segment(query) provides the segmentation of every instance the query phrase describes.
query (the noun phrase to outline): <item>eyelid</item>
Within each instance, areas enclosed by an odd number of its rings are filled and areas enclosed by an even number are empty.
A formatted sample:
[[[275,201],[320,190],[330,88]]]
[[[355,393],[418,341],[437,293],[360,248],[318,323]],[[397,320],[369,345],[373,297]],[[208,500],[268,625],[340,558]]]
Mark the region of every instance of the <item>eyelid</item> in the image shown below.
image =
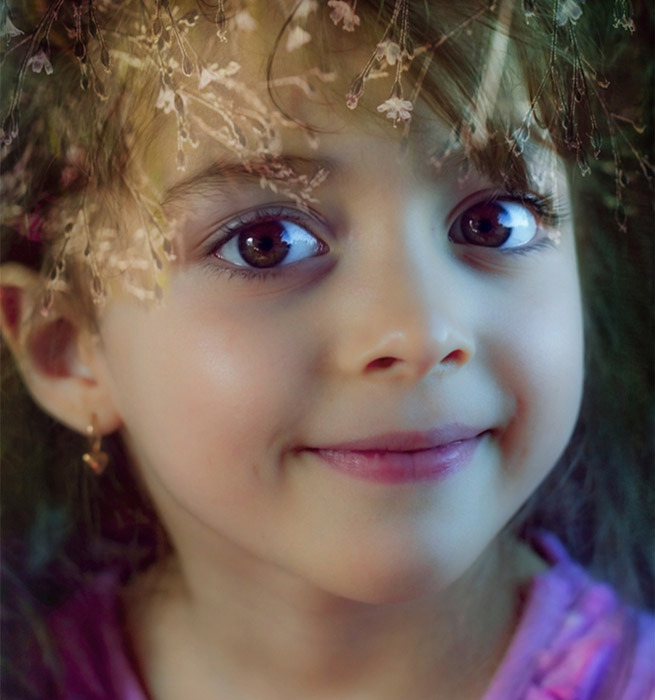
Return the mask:
[[[214,232],[211,236],[204,252],[208,255],[212,255],[235,236],[246,226],[270,220],[275,218],[288,221],[306,227],[309,233],[325,244],[323,236],[316,232],[316,227],[327,231],[327,223],[315,212],[309,208],[305,211],[295,208],[288,202],[282,203],[272,203],[264,205],[257,205],[231,215],[212,227]]]
[[[489,190],[480,190],[462,200],[450,213],[448,227],[448,237],[449,241],[459,247],[470,249],[485,254],[490,253],[508,255],[526,254],[552,245],[549,235],[548,230],[560,226],[562,222],[561,203],[552,195],[541,196],[531,192],[525,192]],[[466,213],[479,205],[495,204],[504,205],[503,210],[509,205],[515,205],[529,212],[534,221],[535,229],[530,239],[515,245],[485,245],[466,240],[458,240],[464,236],[456,233],[460,221]]]
[[[329,254],[332,248],[324,241],[331,236],[325,236],[324,232],[330,234],[331,230],[324,218],[308,207],[301,209],[286,201],[282,203],[272,203],[254,206],[234,214],[214,226],[214,234],[210,236],[210,241],[203,249],[203,264],[208,270],[218,275],[227,275],[231,279],[237,277],[247,281],[256,281],[263,282],[292,277],[302,271],[309,272],[317,269],[315,264]],[[260,222],[266,222],[276,219],[302,227],[317,243],[321,248],[320,252],[286,263],[282,263],[268,267],[254,267],[248,264],[238,264],[221,255],[219,251],[238,237],[243,230]]]
[[[446,222],[450,225],[469,207],[473,204],[492,199],[495,191],[484,189],[486,190],[479,190],[469,195],[455,205],[450,211],[446,217]]]
[[[520,204],[533,208],[533,212],[539,219],[537,223],[540,227],[544,224],[552,225],[560,221],[559,213],[554,205],[552,195],[542,195],[531,192],[522,192],[493,189],[477,190],[463,199],[450,211],[446,219],[449,227],[469,208],[475,204],[506,201]]]

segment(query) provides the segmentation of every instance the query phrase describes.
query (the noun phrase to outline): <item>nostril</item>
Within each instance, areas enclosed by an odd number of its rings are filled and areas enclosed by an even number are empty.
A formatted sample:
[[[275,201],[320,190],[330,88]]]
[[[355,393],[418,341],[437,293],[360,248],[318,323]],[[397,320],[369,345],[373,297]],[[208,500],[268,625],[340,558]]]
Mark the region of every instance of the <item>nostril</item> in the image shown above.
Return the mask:
[[[372,361],[368,364],[369,369],[385,369],[391,367],[397,360],[397,358],[386,356]]]
[[[441,360],[441,365],[449,365],[460,366],[466,363],[468,357],[467,353],[460,349],[456,349],[448,354],[448,355]]]

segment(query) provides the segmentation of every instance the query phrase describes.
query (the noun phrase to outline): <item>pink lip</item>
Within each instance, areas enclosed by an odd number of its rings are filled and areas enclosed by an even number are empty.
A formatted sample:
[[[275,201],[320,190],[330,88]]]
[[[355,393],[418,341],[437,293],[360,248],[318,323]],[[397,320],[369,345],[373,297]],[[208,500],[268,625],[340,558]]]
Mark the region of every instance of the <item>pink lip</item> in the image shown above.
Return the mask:
[[[382,483],[396,484],[425,481],[440,481],[459,471],[469,464],[479,444],[488,432],[483,429],[455,424],[427,432],[390,433],[322,448],[313,448],[309,451],[317,456],[328,466],[356,478]]]

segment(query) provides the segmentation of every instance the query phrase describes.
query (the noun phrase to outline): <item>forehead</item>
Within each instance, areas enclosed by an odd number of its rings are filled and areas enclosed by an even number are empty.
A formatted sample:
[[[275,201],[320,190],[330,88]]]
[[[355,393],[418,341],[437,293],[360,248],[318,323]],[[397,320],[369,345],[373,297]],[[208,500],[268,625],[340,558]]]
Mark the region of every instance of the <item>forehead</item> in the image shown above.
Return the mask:
[[[516,122],[527,107],[524,90],[519,100],[519,70],[509,54],[508,35],[492,31],[487,54],[494,57],[494,70],[477,81],[484,89],[464,86],[451,50],[443,55],[413,46],[412,51],[423,58],[414,60],[415,67],[407,71],[397,59],[401,38],[392,33],[384,40],[384,25],[360,2],[361,24],[355,32],[344,32],[324,8],[305,2],[312,10],[289,22],[289,15],[269,3],[255,3],[239,11],[228,28],[227,41],[221,41],[212,22],[200,21],[185,31],[184,41],[193,64],[191,74],[186,76],[180,51],[170,50],[164,63],[165,76],[156,97],[155,117],[147,137],[139,144],[143,150],[140,159],[159,191],[166,191],[186,173],[200,171],[213,163],[250,162],[281,154],[308,156],[336,134],[357,133],[388,140],[425,154],[446,143],[462,119],[478,120],[481,125],[503,102],[507,123]],[[424,36],[450,29],[450,43],[459,42],[460,52],[469,50],[476,44],[477,13],[461,10],[453,16],[443,14],[430,30],[422,29]],[[363,70],[367,75],[364,92],[355,111],[347,107],[347,95]],[[514,73],[514,93],[509,101],[499,90],[499,74]],[[419,73],[428,68],[437,75],[427,78]]]
[[[414,3],[358,0],[359,24],[346,32],[342,2],[240,2],[227,25],[217,27],[215,15],[186,14],[186,7],[161,3],[154,25],[151,11],[131,3],[121,6],[116,23],[102,26],[113,64],[106,80],[110,99],[86,120],[101,125],[89,137],[100,167],[91,184],[118,197],[90,198],[74,222],[66,255],[87,255],[88,221],[94,220],[94,265],[103,277],[132,270],[151,269],[157,277],[163,250],[167,259],[175,226],[165,206],[171,195],[193,185],[211,183],[213,193],[230,198],[217,190],[217,176],[238,186],[246,172],[251,181],[272,180],[258,168],[263,164],[295,187],[321,183],[321,166],[327,160],[332,174],[346,161],[354,162],[366,144],[368,158],[382,144],[404,150],[416,165],[441,164],[484,150],[491,155],[473,164],[495,178],[512,145],[509,136],[521,122],[528,105],[519,63],[512,57],[509,27],[513,20],[502,13],[518,4],[512,0],[500,2],[492,9],[487,1]],[[393,11],[400,6],[409,7],[409,23],[399,22]],[[418,6],[427,9],[423,17],[412,14]],[[135,281],[140,290],[157,286]],[[356,110],[351,98],[359,96]],[[290,4],[299,10],[289,15]]]

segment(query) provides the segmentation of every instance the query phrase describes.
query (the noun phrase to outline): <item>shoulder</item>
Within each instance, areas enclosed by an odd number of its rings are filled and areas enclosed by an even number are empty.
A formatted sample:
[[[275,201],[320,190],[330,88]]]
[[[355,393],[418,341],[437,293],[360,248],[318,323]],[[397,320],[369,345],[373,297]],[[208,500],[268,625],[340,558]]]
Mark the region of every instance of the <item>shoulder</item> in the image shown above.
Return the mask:
[[[59,656],[58,683],[63,697],[90,700],[146,700],[146,696],[132,664],[126,639],[118,595],[119,581],[116,572],[106,572],[97,577],[85,588],[75,594],[49,617],[47,623]]]
[[[538,552],[550,563],[549,568],[534,577],[523,607],[521,618],[507,653],[484,700],[538,700],[555,698],[563,700],[655,700],[655,620],[651,615],[626,606],[610,587],[594,580],[570,558],[559,541],[551,535],[542,532],[537,541]]]

